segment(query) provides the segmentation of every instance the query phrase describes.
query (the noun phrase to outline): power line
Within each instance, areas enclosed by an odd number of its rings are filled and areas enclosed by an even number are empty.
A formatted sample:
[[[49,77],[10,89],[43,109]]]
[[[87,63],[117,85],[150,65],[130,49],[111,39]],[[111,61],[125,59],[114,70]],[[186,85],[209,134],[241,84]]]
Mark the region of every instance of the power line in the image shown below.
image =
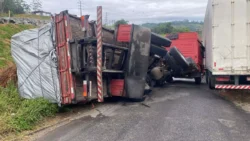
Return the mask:
[[[83,5],[83,1],[79,0],[78,3],[80,14],[81,17],[82,15]]]

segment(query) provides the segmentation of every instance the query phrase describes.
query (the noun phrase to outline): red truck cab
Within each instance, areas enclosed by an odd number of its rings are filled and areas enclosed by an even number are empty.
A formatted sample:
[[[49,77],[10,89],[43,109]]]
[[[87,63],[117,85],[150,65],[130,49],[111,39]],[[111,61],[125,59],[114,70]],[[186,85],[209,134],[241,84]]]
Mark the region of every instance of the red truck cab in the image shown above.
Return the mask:
[[[204,53],[205,49],[202,44],[200,40],[199,41],[199,36],[197,32],[184,32],[186,33],[181,33],[166,35],[166,37],[173,41],[170,48],[167,48],[167,50],[169,50],[173,47],[176,47],[182,54],[185,58],[191,58],[195,63],[198,68],[199,72],[197,73],[203,74],[204,72],[204,60],[203,62],[204,57]],[[191,78],[192,78],[192,76],[188,76]]]

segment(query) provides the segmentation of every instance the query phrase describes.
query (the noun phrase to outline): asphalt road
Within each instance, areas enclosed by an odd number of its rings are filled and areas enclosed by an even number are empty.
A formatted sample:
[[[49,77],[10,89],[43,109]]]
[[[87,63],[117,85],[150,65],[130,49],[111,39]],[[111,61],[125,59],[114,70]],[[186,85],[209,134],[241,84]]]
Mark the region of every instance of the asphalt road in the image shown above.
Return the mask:
[[[76,120],[49,133],[37,140],[40,141],[106,141],[250,141],[250,115],[239,109],[229,102],[216,95],[216,91],[207,90],[209,89],[205,85],[197,86],[192,83],[175,83],[162,88],[156,88],[150,96],[142,103],[135,103],[122,101],[116,102],[108,102],[93,109],[93,114],[90,112],[89,116]]]

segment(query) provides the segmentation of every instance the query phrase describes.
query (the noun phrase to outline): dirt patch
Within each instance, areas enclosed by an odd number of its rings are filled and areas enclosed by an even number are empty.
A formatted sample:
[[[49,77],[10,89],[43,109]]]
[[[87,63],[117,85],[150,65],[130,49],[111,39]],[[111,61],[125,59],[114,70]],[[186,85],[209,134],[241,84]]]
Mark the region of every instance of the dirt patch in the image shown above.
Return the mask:
[[[0,24],[0,28],[2,26],[6,26],[8,24]]]
[[[6,47],[11,47],[9,46],[10,44],[10,39],[6,39],[2,41],[4,42],[3,43],[7,45]]]
[[[240,107],[244,110],[248,112],[249,114],[250,112],[250,91],[248,90],[222,90],[221,92],[220,90],[220,95],[231,101],[236,105]]]
[[[17,78],[16,70],[16,66],[12,63],[9,65],[7,65],[9,66],[3,69],[0,69],[0,86],[5,87],[6,87],[6,86],[10,80],[12,80],[16,82]]]

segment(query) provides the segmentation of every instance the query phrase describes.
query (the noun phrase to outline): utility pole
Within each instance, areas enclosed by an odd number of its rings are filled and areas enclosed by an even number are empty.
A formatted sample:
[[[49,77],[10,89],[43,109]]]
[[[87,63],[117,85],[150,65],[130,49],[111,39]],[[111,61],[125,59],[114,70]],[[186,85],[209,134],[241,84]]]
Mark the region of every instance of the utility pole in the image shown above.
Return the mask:
[[[105,18],[105,25],[108,25],[108,13],[106,11]]]
[[[80,16],[82,16],[83,4],[84,3],[80,0],[79,0],[78,5],[79,3]]]

